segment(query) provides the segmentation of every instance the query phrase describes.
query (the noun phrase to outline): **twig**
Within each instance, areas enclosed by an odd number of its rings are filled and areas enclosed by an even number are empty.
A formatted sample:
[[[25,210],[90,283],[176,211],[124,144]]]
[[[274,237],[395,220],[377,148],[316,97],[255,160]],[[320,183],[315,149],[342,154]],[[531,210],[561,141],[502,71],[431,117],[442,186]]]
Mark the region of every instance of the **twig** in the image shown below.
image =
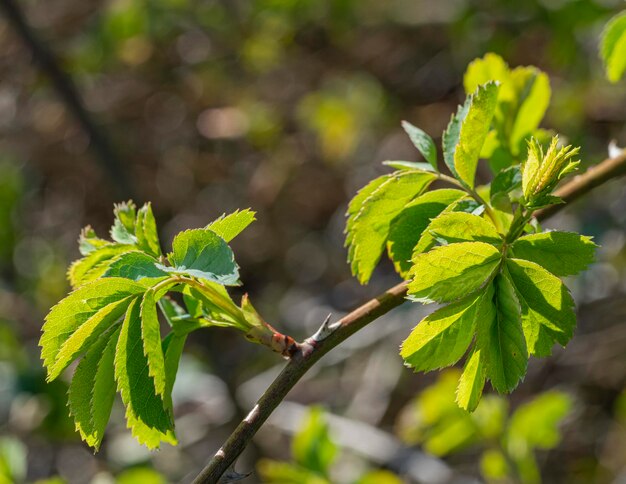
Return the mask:
[[[122,161],[115,152],[107,139],[92,120],[90,115],[86,109],[75,85],[70,77],[63,71],[51,50],[39,39],[37,35],[29,26],[23,13],[14,0],[0,0],[0,6],[15,31],[26,46],[31,50],[33,57],[41,69],[48,77],[57,93],[73,116],[90,139],[90,145],[93,149],[101,165],[111,178],[119,196],[131,199],[133,195],[131,185],[124,169]]]
[[[332,349],[374,320],[400,305],[405,301],[407,282],[402,282],[356,309],[331,326],[336,329],[308,350],[304,349],[306,345],[301,345],[301,350],[294,354],[286,366],[260,398],[254,408],[238,426],[208,464],[194,480],[194,484],[216,484],[241,453],[259,429],[293,387],[313,364]],[[608,159],[575,178],[555,193],[567,202],[572,202],[592,189],[613,178],[626,174],[626,152],[618,157]],[[537,219],[542,220],[552,215],[563,208],[562,204],[536,212]]]

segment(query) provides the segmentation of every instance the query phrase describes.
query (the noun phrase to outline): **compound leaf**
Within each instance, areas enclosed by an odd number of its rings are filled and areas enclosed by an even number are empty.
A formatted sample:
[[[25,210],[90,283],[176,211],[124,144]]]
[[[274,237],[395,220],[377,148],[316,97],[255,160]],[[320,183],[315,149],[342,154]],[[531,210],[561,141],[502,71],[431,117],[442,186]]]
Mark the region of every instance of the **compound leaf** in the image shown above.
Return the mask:
[[[431,220],[436,217],[452,203],[465,196],[465,192],[453,189],[441,189],[424,193],[409,203],[391,223],[387,244],[388,253],[397,270],[401,275],[406,276],[412,265],[411,260],[412,254],[424,230],[429,224]]]
[[[254,221],[256,213],[248,209],[239,211],[238,210],[228,215],[223,215],[218,219],[213,222],[206,227],[215,233],[227,242],[231,241]]]
[[[590,237],[570,232],[551,231],[523,236],[516,240],[511,247],[515,257],[535,262],[557,276],[563,276],[574,275],[586,269],[594,260],[596,245]]]
[[[174,239],[172,245],[173,251],[167,257],[173,267],[158,265],[159,269],[172,273],[186,274],[218,283],[224,285],[239,285],[239,274],[232,250],[225,241],[210,229],[193,229],[179,233]]]
[[[568,290],[561,280],[536,263],[520,259],[508,259],[506,265],[516,290],[521,307],[523,328],[529,353],[538,356],[547,356],[551,354],[552,347],[556,341],[564,347],[571,338],[576,324],[576,319],[574,311],[574,303]]]
[[[392,220],[402,211],[406,204],[420,194],[437,176],[432,173],[406,170],[395,173],[381,182],[375,181],[374,190],[370,189],[370,184],[356,196],[350,204],[348,212],[349,217],[346,229],[347,231],[346,243],[349,247],[349,259],[353,273],[361,283],[367,283],[384,249]],[[360,207],[354,206],[358,203]]]
[[[410,272],[412,279],[408,286],[408,293],[411,299],[422,302],[450,302],[466,296],[480,289],[496,270],[500,262],[501,254],[494,246],[481,242],[463,242],[435,248],[425,253],[416,255],[413,259],[413,266]]]
[[[436,172],[438,170],[437,161],[437,153],[436,146],[431,137],[422,130],[406,121],[402,121],[402,126],[413,144]]]
[[[474,296],[443,307],[424,318],[412,331],[409,336],[402,344],[400,353],[406,365],[411,367],[416,371],[429,371],[453,365],[460,359],[467,350],[473,338],[477,310],[480,305],[481,296]]]

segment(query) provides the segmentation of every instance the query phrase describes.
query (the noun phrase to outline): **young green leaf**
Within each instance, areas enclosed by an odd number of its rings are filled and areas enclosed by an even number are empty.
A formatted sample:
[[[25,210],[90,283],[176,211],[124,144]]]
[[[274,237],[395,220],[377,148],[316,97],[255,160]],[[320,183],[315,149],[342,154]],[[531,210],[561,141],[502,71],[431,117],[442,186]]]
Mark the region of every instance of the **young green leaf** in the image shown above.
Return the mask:
[[[551,231],[523,236],[516,240],[511,247],[513,257],[535,262],[557,276],[565,276],[574,275],[584,270],[593,262],[597,246],[590,237],[570,232]]]
[[[431,220],[436,217],[451,204],[465,196],[465,192],[453,189],[441,189],[424,193],[406,205],[397,217],[392,220],[387,242],[387,247],[390,259],[394,262],[396,269],[402,276],[406,276],[412,265],[411,261],[413,250],[419,241],[423,231],[429,224]]]
[[[111,227],[110,234],[113,240],[121,244],[126,244],[133,245],[137,243],[137,238],[135,237],[136,211],[136,205],[131,201],[129,201],[114,205],[114,215],[115,217],[113,226]]]
[[[68,391],[68,402],[76,427],[84,441],[98,451],[110,414],[115,394],[115,384],[113,366],[115,348],[119,334],[119,327],[102,335],[95,344],[91,346],[76,368]]]
[[[488,133],[492,118],[495,112],[498,96],[498,83],[490,82],[479,87],[472,95],[468,97],[465,103],[451,120],[443,136],[444,161],[455,176],[470,188],[474,188],[474,178],[480,153]]]
[[[140,309],[141,325],[141,333],[143,349],[144,354],[147,359],[148,369],[149,376],[153,378],[155,388],[157,395],[164,395],[166,384],[165,366],[164,357],[161,344],[160,325],[157,314],[155,292],[153,289],[149,289],[144,295],[142,300]]]
[[[576,324],[573,300],[566,286],[556,277],[536,263],[520,259],[508,259],[506,265],[517,293],[518,299],[521,305],[523,329],[529,353],[538,356],[547,356],[551,354],[552,347],[556,341],[564,347],[571,338]]]
[[[454,364],[463,356],[473,339],[477,310],[480,305],[481,296],[471,296],[458,302],[442,307],[425,318],[413,329],[409,336],[402,344],[400,353],[406,365],[417,371],[430,371],[450,366]]]
[[[239,274],[237,265],[234,259],[234,255],[231,249],[224,240],[209,229],[194,229],[179,233],[174,239],[172,245],[173,251],[167,257],[173,267],[158,265],[159,269],[172,273],[185,274],[215,282],[224,285],[239,285]]]
[[[601,36],[600,55],[605,65],[607,78],[614,83],[618,82],[626,70],[626,11],[624,11],[614,17],[608,22],[603,31]]]
[[[145,278],[160,278],[169,276],[169,274],[157,267],[158,261],[152,257],[143,252],[135,251],[131,251],[118,256],[108,267],[102,275],[103,278],[112,277],[119,277],[129,279],[134,281],[138,281]]]
[[[492,222],[480,216],[462,212],[449,212],[447,213],[442,213],[439,217],[435,218],[427,228],[428,232],[437,240],[441,243],[446,244],[450,244],[458,242],[472,241],[483,242],[498,246],[502,244],[502,236],[497,232],[495,227]]]
[[[164,400],[165,407],[171,415],[173,413],[172,392],[178,370],[179,364],[187,337],[187,335],[179,335],[172,332],[163,340],[162,349],[163,353],[165,356],[165,370],[166,382]]]
[[[509,145],[513,155],[519,155],[519,149],[523,144],[524,140],[535,132],[544,116],[550,102],[551,90],[549,79],[547,74],[534,67],[518,67],[511,71],[511,82],[517,104],[517,109],[509,135]],[[503,124],[507,122],[503,119]]]
[[[100,309],[82,324],[72,332],[66,340],[61,346],[55,358],[54,362],[48,369],[48,380],[51,381],[57,378],[64,369],[80,354],[93,344],[103,332],[117,322],[125,312],[130,302],[130,296],[110,303]]]
[[[83,258],[72,263],[68,271],[68,278],[73,288],[76,288],[85,283],[96,279],[102,276],[113,262],[122,254],[129,251],[134,250],[134,246],[108,243],[91,251]]]
[[[522,185],[522,177],[519,165],[515,165],[500,171],[494,178],[491,184],[490,191],[490,197],[492,202],[496,202],[500,197],[505,197],[514,190],[520,189]]]
[[[421,193],[435,178],[436,174],[414,171],[401,171],[394,174],[375,186],[375,190],[370,190],[368,185],[365,192],[360,192],[351,203],[348,211],[349,217],[346,229],[347,231],[346,243],[349,247],[349,259],[353,273],[361,283],[367,283],[384,249],[390,228],[391,222],[403,209],[405,205]],[[355,200],[361,204],[360,208],[355,206]]]
[[[437,161],[437,153],[435,144],[431,137],[423,131],[410,123],[406,121],[402,121],[402,126],[413,144],[436,172],[438,170]]]
[[[143,251],[157,258],[162,255],[157,229],[156,222],[151,207],[151,203],[146,203],[137,213],[135,228],[135,234],[137,241],[137,246]]]
[[[88,225],[81,230],[78,241],[79,247],[79,252],[84,256],[88,255],[89,253],[106,245],[110,244],[110,242],[105,240],[98,237],[92,227]]]
[[[464,75],[463,83],[465,91],[468,95],[474,92],[480,86],[492,81],[498,81],[504,86],[509,80],[509,68],[507,64],[499,55],[492,53],[487,53],[484,57],[476,59],[469,64]]]
[[[256,213],[248,209],[243,210],[238,210],[228,215],[223,215],[213,222],[209,224],[206,228],[211,230],[227,242],[229,242],[242,232],[249,225],[256,220],[255,217]]]
[[[42,349],[41,356],[44,361],[44,366],[50,370],[55,363],[61,348],[74,332],[108,305],[123,300],[127,297],[142,293],[146,290],[145,286],[136,283],[127,279],[119,278],[108,278],[94,281],[84,285],[71,293],[51,309],[45,320],[43,327],[43,333],[39,343]]]
[[[435,248],[428,252],[416,255],[413,259],[413,266],[410,272],[412,279],[408,286],[408,294],[412,300],[423,302],[448,302],[456,300],[471,294],[483,287],[500,264],[501,254],[494,246],[481,242],[463,242]]]
[[[521,321],[521,309],[514,288],[506,274],[499,274],[494,281],[493,288],[487,292],[493,294],[492,303],[487,299],[484,311],[478,318],[477,345],[485,357],[486,375],[490,380],[494,389],[501,393],[509,393],[517,386],[526,373],[528,354]]]
[[[456,401],[459,407],[472,413],[476,408],[481,399],[486,377],[484,358],[480,349],[474,348],[467,360],[465,364],[463,372],[459,380],[456,392]]]
[[[172,415],[166,409],[162,398],[156,394],[156,390],[153,378],[148,373],[148,360],[144,354],[142,342],[142,330],[139,298],[134,298],[126,314],[120,333],[116,348],[115,363],[115,377],[118,390],[126,407],[126,414],[127,424],[135,438],[141,443],[152,449],[159,447],[161,440],[175,445],[176,441],[173,431],[173,422]]]

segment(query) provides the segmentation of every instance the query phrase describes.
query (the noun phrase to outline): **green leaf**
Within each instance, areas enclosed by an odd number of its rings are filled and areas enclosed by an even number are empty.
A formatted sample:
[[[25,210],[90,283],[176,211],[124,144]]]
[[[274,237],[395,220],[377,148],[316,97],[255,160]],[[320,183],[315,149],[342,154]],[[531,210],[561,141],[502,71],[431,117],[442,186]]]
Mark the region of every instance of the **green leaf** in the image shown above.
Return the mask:
[[[549,391],[540,395],[529,402],[519,406],[511,417],[507,437],[509,449],[515,454],[518,446],[545,449],[550,449],[556,447],[560,440],[559,424],[570,411],[572,406],[572,400],[568,395],[557,391]]]
[[[138,247],[145,252],[157,258],[162,255],[157,229],[156,222],[151,207],[151,203],[145,203],[137,214],[135,232]]]
[[[452,203],[465,196],[465,192],[453,189],[441,189],[427,192],[419,196],[411,202],[407,204],[397,217],[392,220],[387,242],[387,247],[390,259],[394,262],[396,269],[401,275],[406,276],[412,265],[411,261],[413,250],[419,241],[423,231],[429,224],[431,220],[436,217]]]
[[[481,349],[475,348],[466,361],[463,372],[459,380],[456,392],[456,401],[459,407],[469,412],[473,412],[479,404],[482,394],[485,382],[486,375],[484,359]]]
[[[500,273],[495,279],[492,287],[488,293],[494,294],[490,302],[487,297],[484,311],[479,317],[477,336],[477,344],[485,358],[487,376],[490,380],[494,389],[501,393],[509,393],[517,386],[526,373],[528,354],[521,322],[521,308],[513,286],[507,276]]]
[[[294,437],[292,445],[292,453],[296,463],[323,476],[327,476],[331,465],[335,458],[337,453],[337,447],[329,436],[328,427],[324,413],[322,409],[318,407],[311,407],[303,424],[297,433]]]
[[[142,293],[147,289],[143,286],[127,279],[117,278],[108,278],[94,281],[84,285],[71,293],[52,308],[46,317],[43,327],[43,333],[39,343],[42,349],[41,355],[46,368],[51,369],[54,364],[63,345],[75,331],[97,314],[101,310],[110,304],[118,302],[130,296]]]
[[[79,250],[81,255],[85,256],[93,251],[111,243],[106,240],[99,238],[96,234],[92,227],[88,225],[82,229],[78,240],[79,246]]]
[[[538,356],[550,356],[555,341],[564,346],[571,340],[576,323],[576,317],[574,311],[574,302],[567,288],[560,279],[543,268],[536,263],[520,259],[507,259],[507,267],[516,290],[522,311],[523,329],[530,354]]]
[[[402,121],[402,126],[413,144],[436,172],[438,170],[437,161],[437,152],[435,144],[431,137],[423,131],[410,123],[406,121]]]
[[[601,35],[600,54],[605,66],[607,78],[614,83],[618,82],[626,69],[626,11],[624,11],[613,17],[606,25]]]
[[[466,296],[482,288],[492,275],[500,263],[501,255],[499,251],[491,245],[481,242],[463,242],[435,248],[426,253],[416,255],[413,259],[414,264],[410,273],[413,280],[408,284],[408,293],[411,299],[422,302],[450,302]]]
[[[597,246],[590,237],[570,232],[551,231],[523,236],[516,240],[512,245],[512,252],[514,257],[535,262],[557,276],[563,276],[574,275],[584,270],[594,261],[595,253]]]
[[[504,197],[514,190],[520,189],[522,185],[522,177],[519,165],[515,165],[498,172],[491,183],[490,192],[490,197],[493,202],[497,201],[500,197]]]
[[[213,222],[206,227],[215,233],[227,242],[229,242],[242,232],[249,225],[256,220],[255,216],[255,212],[248,209],[239,211],[238,210],[228,215],[223,215],[218,219]]]
[[[404,360],[406,365],[417,371],[430,371],[450,366],[456,363],[467,350],[473,338],[477,312],[481,298],[474,296],[443,307],[424,318],[412,331],[407,339],[402,343],[400,354]]]
[[[518,67],[511,71],[511,81],[517,103],[517,111],[514,115],[514,119],[509,137],[509,145],[513,155],[519,155],[519,146],[523,146],[522,142],[537,129],[549,105],[551,94],[549,78],[547,74],[532,66]],[[506,112],[502,121],[506,122]]]
[[[346,244],[349,248],[349,260],[353,273],[363,284],[368,282],[377,263],[384,249],[389,232],[391,222],[403,209],[407,203],[423,192],[432,181],[436,178],[436,174],[414,171],[399,171],[382,181],[374,180],[373,191],[369,186],[354,198],[350,204],[348,212],[349,217],[346,228]]]
[[[157,395],[164,395],[166,384],[165,366],[164,357],[161,344],[160,325],[158,318],[156,307],[156,299],[154,289],[149,289],[144,295],[142,300],[140,309],[141,325],[141,333],[143,349],[144,354],[147,359],[149,376],[153,378],[155,388]]]
[[[125,312],[130,302],[130,296],[117,301],[110,303],[100,309],[71,333],[71,334],[61,346],[57,354],[54,362],[48,369],[48,382],[56,379],[61,373],[78,355],[82,353],[108,328],[118,321]]]
[[[397,161],[393,161],[384,161],[382,164],[386,166],[389,166],[398,170],[417,170],[431,172],[436,172],[433,168],[429,163],[421,162]]]
[[[174,251],[167,256],[173,267],[158,265],[159,269],[172,273],[185,274],[215,282],[224,285],[239,285],[239,274],[232,250],[222,238],[209,229],[194,229],[179,233],[174,239],[172,245]]]
[[[121,244],[126,244],[133,245],[137,243],[137,238],[135,237],[136,207],[132,201],[129,201],[114,205],[114,215],[115,217],[113,226],[111,227],[110,234],[113,240]]]
[[[187,335],[179,335],[172,332],[163,340],[163,352],[165,356],[165,374],[166,378],[165,395],[165,407],[172,415],[173,413],[172,392],[178,370],[179,364],[187,337]]]
[[[444,160],[454,175],[470,188],[474,188],[474,178],[480,153],[488,133],[495,110],[498,96],[498,83],[490,82],[484,85],[479,86],[475,92],[467,98],[465,103],[451,120],[443,136]]]
[[[103,275],[119,255],[136,249],[132,245],[112,244],[109,243],[89,252],[87,256],[72,263],[68,271],[68,278],[73,288],[76,288],[85,283],[97,279]]]
[[[504,84],[509,80],[509,68],[506,62],[499,56],[493,53],[488,53],[482,58],[477,58],[468,65],[464,77],[464,87],[466,94],[472,93],[480,86],[492,81],[498,81]]]
[[[146,278],[159,278],[166,277],[170,274],[161,270],[157,267],[158,261],[152,257],[143,252],[135,251],[122,254],[116,258],[102,275],[103,278],[112,277],[119,277],[137,281]]]
[[[122,326],[116,348],[115,363],[115,377],[118,390],[126,407],[126,414],[127,424],[135,438],[142,444],[152,449],[158,447],[163,440],[175,446],[176,440],[173,430],[173,422],[172,415],[166,409],[163,400],[157,395],[153,379],[148,373],[148,362],[143,350],[140,305],[139,299],[135,298],[129,308]]]
[[[458,242],[472,241],[483,242],[498,246],[502,244],[502,236],[497,232],[495,227],[492,222],[487,220],[481,216],[474,215],[463,212],[450,212],[441,214],[439,217],[435,218],[427,228],[428,232],[439,242],[445,244],[450,244]]]
[[[95,344],[91,346],[76,368],[69,388],[68,399],[70,410],[82,439],[89,445],[97,450],[99,449],[109,418],[115,395],[115,383],[113,365],[116,345],[119,334],[119,326],[118,328],[101,336]]]

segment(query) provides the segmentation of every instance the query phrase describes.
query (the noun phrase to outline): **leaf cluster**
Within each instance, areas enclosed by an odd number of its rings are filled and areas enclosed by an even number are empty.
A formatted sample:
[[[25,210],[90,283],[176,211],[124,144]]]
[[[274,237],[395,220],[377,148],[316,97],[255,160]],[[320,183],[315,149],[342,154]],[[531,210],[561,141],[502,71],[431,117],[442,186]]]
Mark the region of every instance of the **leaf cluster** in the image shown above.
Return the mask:
[[[247,332],[263,323],[247,299],[240,308],[229,296],[225,286],[239,284],[238,267],[228,243],[254,220],[254,213],[248,210],[238,211],[222,217],[203,228],[180,232],[173,240],[171,254],[162,255],[155,219],[149,203],[138,209],[132,202],[116,205],[109,240],[99,238],[90,227],[84,228],[78,240],[82,257],[71,265],[68,276],[74,290],[54,307],[46,317],[40,342],[42,357],[49,381],[56,379],[75,360],[79,358],[69,389],[69,407],[80,435],[90,446],[99,449],[110,414],[116,392],[120,394],[125,407],[127,424],[138,441],[150,448],[157,448],[161,442],[176,443],[171,396],[178,365],[188,333],[201,327],[220,326],[232,327]],[[163,336],[159,314],[167,323],[167,334]],[[178,302],[167,293],[179,293]]]
[[[353,272],[363,284],[368,282],[385,248],[399,275],[408,280],[408,298],[414,301],[444,305],[421,321],[402,344],[401,353],[406,365],[418,371],[429,371],[454,365],[467,354],[465,367],[458,384],[457,403],[464,409],[475,410],[487,380],[500,393],[511,392],[525,376],[529,356],[548,356],[555,343],[565,345],[571,339],[576,322],[573,299],[560,277],[578,274],[593,261],[596,246],[589,237],[567,232],[543,232],[532,215],[536,209],[562,201],[552,194],[559,180],[577,168],[577,148],[559,146],[555,136],[545,152],[539,140],[528,136],[537,130],[539,119],[529,105],[549,95],[543,73],[533,68],[508,69],[498,56],[488,55],[470,64],[465,77],[466,88],[482,81],[453,116],[442,137],[443,160],[453,177],[439,172],[434,141],[425,133],[404,122],[404,127],[416,147],[429,163],[390,162],[398,170],[374,180],[357,193],[349,205],[345,240]],[[500,167],[489,185],[476,186],[475,176],[479,159],[496,151],[484,149],[492,135],[499,140],[500,148],[507,148],[511,165]],[[513,158],[518,141],[528,144],[526,159],[518,165]],[[426,191],[435,179],[453,184],[454,188]],[[527,89],[519,91],[514,87],[525,79]],[[501,165],[501,160],[491,164],[492,170]],[[542,115],[545,103],[538,103]]]

